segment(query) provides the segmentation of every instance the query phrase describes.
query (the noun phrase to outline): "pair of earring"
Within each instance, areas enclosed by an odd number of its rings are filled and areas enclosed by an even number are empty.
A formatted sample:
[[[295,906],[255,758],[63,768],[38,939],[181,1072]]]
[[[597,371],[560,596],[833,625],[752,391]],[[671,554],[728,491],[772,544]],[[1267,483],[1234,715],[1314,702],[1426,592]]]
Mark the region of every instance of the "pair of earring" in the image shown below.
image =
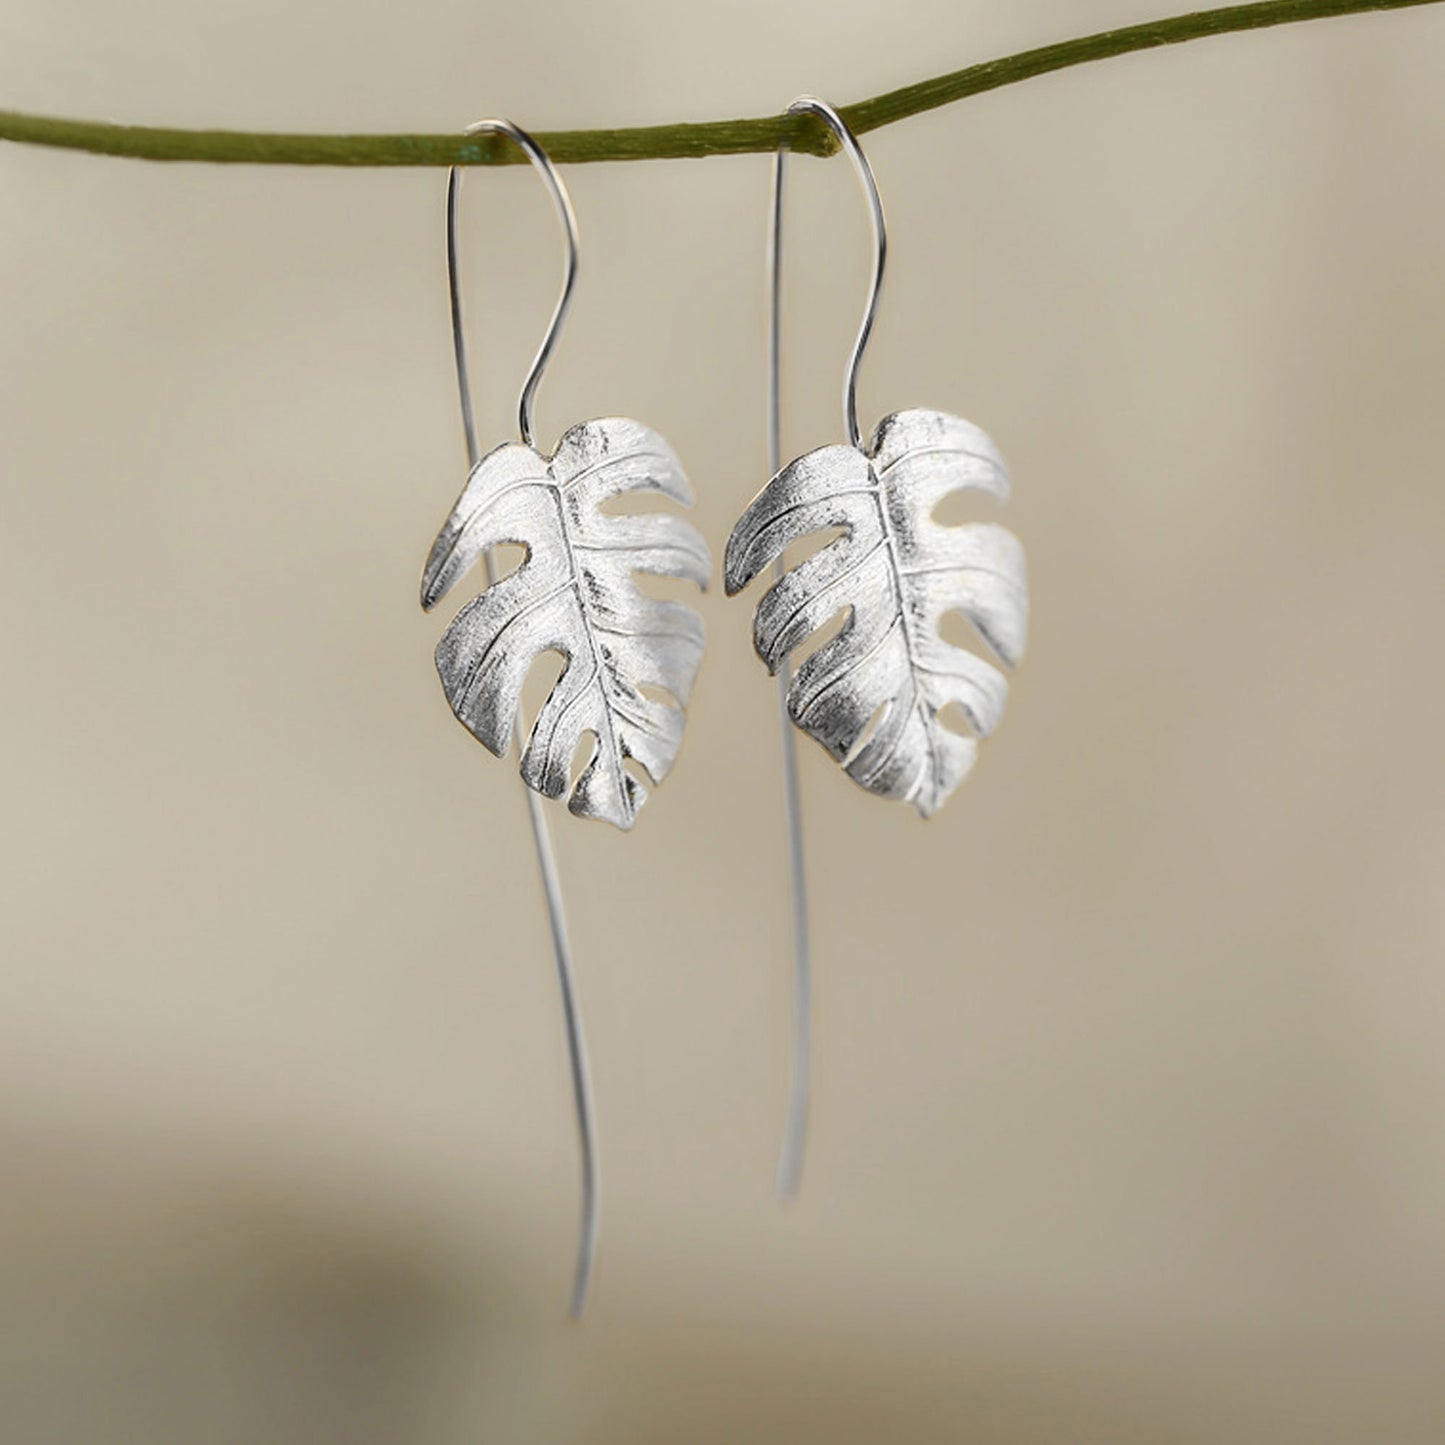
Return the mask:
[[[458,278],[458,169],[448,173],[448,264],[454,349],[471,473],[423,569],[422,606],[429,609],[478,563],[484,589],[457,612],[436,650],[437,669],[454,715],[492,752],[503,756],[515,736],[551,927],[567,1032],[582,1163],[582,1220],[570,1309],[576,1317],[585,1304],[597,1239],[598,1173],[592,1098],[561,892],[541,797],[567,798],[570,812],[631,828],[652,784],[661,783],[679,754],[686,708],[704,649],[703,621],[693,607],[643,594],[633,578],[644,573],[708,585],[710,548],[695,527],[671,512],[609,514],[603,505],[627,494],[656,492],[686,506],[692,493],[676,454],[659,434],[635,421],[611,417],[573,425],[549,456],[535,448],[533,398],[570,304],[579,262],[576,220],[561,178],[536,140],[507,120],[478,121],[466,133],[502,136],[521,149],[546,184],[564,231],[565,261],[562,291],[521,392],[519,438],[480,455],[470,392]],[[885,416],[865,446],[857,423],[856,382],[877,309],[886,255],[885,217],[870,165],[843,117],[823,101],[803,96],[786,113],[823,122],[852,161],[868,202],[874,241],[871,287],[844,377],[845,441],[780,465],[780,296],[785,139],[775,154],[769,232],[769,481],[739,519],[724,549],[724,588],[732,596],[769,568],[774,581],[755,609],[754,646],[779,684],[795,931],[793,1073],[778,1183],[785,1196],[797,1188],[807,1114],[810,969],[799,791],[791,723],[820,743],[859,786],[932,815],[962,779],[1001,715],[1008,682],[998,666],[940,636],[943,615],[961,612],[1004,666],[1017,664],[1023,649],[1028,604],[1022,548],[1010,532],[992,523],[941,524],[932,515],[945,496],[967,489],[1006,499],[1009,478],[993,442],[969,421],[918,408]],[[561,654],[565,667],[525,738],[518,723],[522,686],[534,662],[546,651]],[[843,627],[792,671],[790,655],[842,612]],[[789,569],[785,550],[812,534],[841,534]],[[520,544],[526,555],[516,570],[496,581],[495,547]],[[941,714],[959,709],[966,732]]]

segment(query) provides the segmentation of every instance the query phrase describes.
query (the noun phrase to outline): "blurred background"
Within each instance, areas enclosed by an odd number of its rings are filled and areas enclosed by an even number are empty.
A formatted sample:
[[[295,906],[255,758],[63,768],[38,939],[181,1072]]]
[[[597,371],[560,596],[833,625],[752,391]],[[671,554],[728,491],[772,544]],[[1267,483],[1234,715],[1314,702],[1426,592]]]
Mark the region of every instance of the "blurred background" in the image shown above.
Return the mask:
[[[578,1186],[563,1037],[515,762],[491,759],[450,717],[430,657],[441,623],[416,607],[420,563],[465,474],[448,336],[441,172],[169,166],[0,146],[0,877],[0,1148],[0,1394],[7,1442],[844,1442],[1430,1442],[1445,1433],[1445,1050],[1445,685],[1439,664],[1445,592],[1445,7],[1290,27],[1114,60],[974,99],[866,137],[891,221],[891,271],[859,401],[864,424],[910,404],[960,411],[991,431],[1010,460],[1035,593],[1030,653],[976,773],[932,823],[864,794],[802,744],[818,975],[813,1139],[801,1199],[783,1209],[770,1196],[786,1088],[789,943],[773,690],[750,648],[751,599],[704,598],[710,643],[679,765],[627,837],[553,809],[598,1091],[605,1186],[602,1254],[586,1324],[564,1318]],[[494,112],[539,129],[768,113],[806,89],[845,103],[952,67],[1176,9],[1162,0],[840,0],[490,4],[8,0],[0,10],[0,104],[148,124],[308,130],[450,130]],[[575,420],[620,411],[660,428],[687,462],[713,549],[765,477],[762,260],[767,158],[569,168],[584,246],[577,305],[538,403],[544,445]],[[801,159],[790,171],[786,452],[837,439],[839,382],[868,263],[865,215],[845,165]],[[560,266],[544,191],[524,169],[471,176],[463,236],[483,436],[503,438]]]

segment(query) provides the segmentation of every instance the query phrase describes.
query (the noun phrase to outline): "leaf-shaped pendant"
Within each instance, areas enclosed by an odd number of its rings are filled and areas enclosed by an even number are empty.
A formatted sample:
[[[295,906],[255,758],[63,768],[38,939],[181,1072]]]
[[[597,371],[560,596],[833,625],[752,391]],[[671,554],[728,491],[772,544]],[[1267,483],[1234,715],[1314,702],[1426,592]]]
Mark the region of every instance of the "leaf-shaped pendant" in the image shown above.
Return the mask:
[[[724,575],[727,594],[737,593],[791,544],[814,532],[842,528],[844,534],[783,575],[760,600],[755,616],[754,645],[771,672],[810,635],[846,608],[850,614],[840,632],[801,663],[787,696],[793,723],[822,744],[859,785],[881,796],[910,803],[925,817],[936,811],[973,766],[979,740],[999,722],[1008,687],[1004,674],[987,660],[943,640],[938,623],[951,610],[965,615],[1001,662],[1013,667],[1023,652],[1028,613],[1023,548],[1010,532],[994,523],[941,524],[931,515],[945,495],[966,488],[1006,499],[1009,477],[990,438],[968,421],[935,411],[914,409],[891,414],[880,423],[867,449],[835,444],[808,453],[783,468],[759,494],[736,525],[726,549]],[[950,703],[959,705],[974,736],[952,729],[938,716]]]
[[[455,716],[494,754],[504,755],[514,729],[524,679],[538,655],[551,650],[565,657],[565,669],[538,715],[521,758],[521,776],[528,786],[549,797],[561,797],[571,786],[570,811],[630,828],[648,790],[628,764],[633,759],[656,784],[666,776],[680,748],[686,706],[704,647],[701,615],[682,603],[651,598],[637,588],[634,572],[684,579],[705,589],[712,564],[706,543],[693,525],[670,513],[607,515],[601,505],[626,493],[652,491],[689,505],[692,494],[678,459],[660,434],[632,420],[613,418],[583,422],[566,431],[550,459],[521,443],[504,443],[480,459],[431,550],[422,579],[422,606],[429,609],[492,547],[511,542],[527,549],[521,565],[461,608],[436,649],[436,665]],[[572,785],[572,762],[579,743],[589,731],[594,739],[591,755]],[[644,686],[663,690],[675,703],[644,694]]]

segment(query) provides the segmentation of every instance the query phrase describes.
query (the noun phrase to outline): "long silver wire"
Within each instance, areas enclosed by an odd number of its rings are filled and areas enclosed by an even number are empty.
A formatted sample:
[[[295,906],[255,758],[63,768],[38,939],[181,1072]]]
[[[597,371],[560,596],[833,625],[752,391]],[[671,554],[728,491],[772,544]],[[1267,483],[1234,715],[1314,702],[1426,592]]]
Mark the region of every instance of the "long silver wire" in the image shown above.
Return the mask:
[[[776,1174],[776,1190],[784,1200],[798,1192],[806,1146],[809,1107],[812,1016],[812,958],[801,802],[796,742],[787,702],[793,672],[786,657],[776,673],[792,905],[794,957],[793,982],[793,1033],[787,1117]],[[843,392],[844,423],[851,446],[860,446],[856,401],[857,376],[877,311],[886,258],[886,227],[880,198],[871,168],[853,133],[833,107],[815,97],[802,96],[788,106],[788,114],[815,114],[829,126],[854,164],[869,204],[874,244],[874,260],[869,296],[845,372]],[[770,476],[781,469],[781,290],[784,176],[788,144],[783,140],[774,155],[767,251],[769,282],[767,443]],[[773,568],[774,580],[782,578],[787,567],[781,556]]]
[[[579,1319],[585,1307],[594,1264],[599,1227],[599,1172],[590,1068],[574,979],[561,884],[547,821],[538,795],[523,786],[547,910],[564,1017],[580,1156],[581,1190],[579,1233],[570,1304],[571,1317]],[[570,305],[578,267],[578,233],[569,198],[549,158],[528,134],[504,119],[486,119],[467,127],[467,134],[501,133],[521,148],[546,183],[556,207],[565,238],[565,268],[562,288],[544,337],[523,386],[518,407],[519,428],[524,444],[533,445],[532,414],[534,396]],[[458,210],[462,169],[453,166],[448,173],[446,217],[447,261],[454,354],[469,465],[474,469],[480,458],[464,330],[458,258]],[[486,585],[495,580],[495,555],[490,548],[482,560]],[[519,751],[526,745],[519,720],[514,732]]]
[[[793,1033],[787,1117],[775,1178],[775,1189],[783,1200],[796,1196],[806,1145],[810,1088],[811,1019],[811,953],[807,888],[796,739],[786,704],[793,671],[785,656],[776,675],[793,921]],[[781,466],[781,323],[782,209],[786,148],[775,151],[767,253],[769,274],[767,439],[769,474],[775,476]],[[774,580],[781,579],[786,569],[781,556],[773,568]]]

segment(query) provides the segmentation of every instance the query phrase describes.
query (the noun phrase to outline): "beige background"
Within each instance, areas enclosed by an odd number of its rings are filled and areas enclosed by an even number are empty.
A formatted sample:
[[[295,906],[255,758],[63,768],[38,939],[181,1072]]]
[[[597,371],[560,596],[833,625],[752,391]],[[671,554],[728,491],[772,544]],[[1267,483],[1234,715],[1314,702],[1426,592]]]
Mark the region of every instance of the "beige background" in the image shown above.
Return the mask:
[[[810,744],[803,756],[820,974],[814,1141],[803,1199],[781,1211],[769,1196],[786,1077],[787,941],[772,692],[749,647],[749,603],[705,598],[710,646],[680,764],[629,837],[556,814],[602,1113],[606,1223],[593,1309],[582,1330],[563,1321],[576,1175],[559,1017],[515,772],[468,741],[443,704],[415,591],[422,557],[464,474],[442,282],[441,174],[170,167],[0,147],[0,685],[3,689],[0,1305],[6,1442],[943,1441],[1428,1442],[1445,1432],[1445,1050],[1445,688],[1439,664],[1445,584],[1445,7],[1235,37],[1049,77],[869,137],[892,226],[893,267],[860,398],[865,422],[905,404],[954,408],[988,426],[1010,458],[1035,587],[1031,652],[977,774],[929,826],[852,788]],[[843,102],[959,64],[1167,10],[1155,0],[525,4],[7,0],[0,12],[0,95],[7,106],[146,122],[285,129],[449,129],[493,111],[538,128],[767,112],[807,88]],[[539,403],[539,433],[617,410],[659,426],[687,460],[714,548],[763,478],[761,252],[767,161],[750,158],[569,170],[586,251],[577,309]],[[862,213],[846,170],[812,161],[793,168],[787,444],[795,453],[837,435],[836,389],[867,256]],[[486,435],[503,436],[558,266],[541,189],[518,172],[473,177],[467,211],[473,330]]]

